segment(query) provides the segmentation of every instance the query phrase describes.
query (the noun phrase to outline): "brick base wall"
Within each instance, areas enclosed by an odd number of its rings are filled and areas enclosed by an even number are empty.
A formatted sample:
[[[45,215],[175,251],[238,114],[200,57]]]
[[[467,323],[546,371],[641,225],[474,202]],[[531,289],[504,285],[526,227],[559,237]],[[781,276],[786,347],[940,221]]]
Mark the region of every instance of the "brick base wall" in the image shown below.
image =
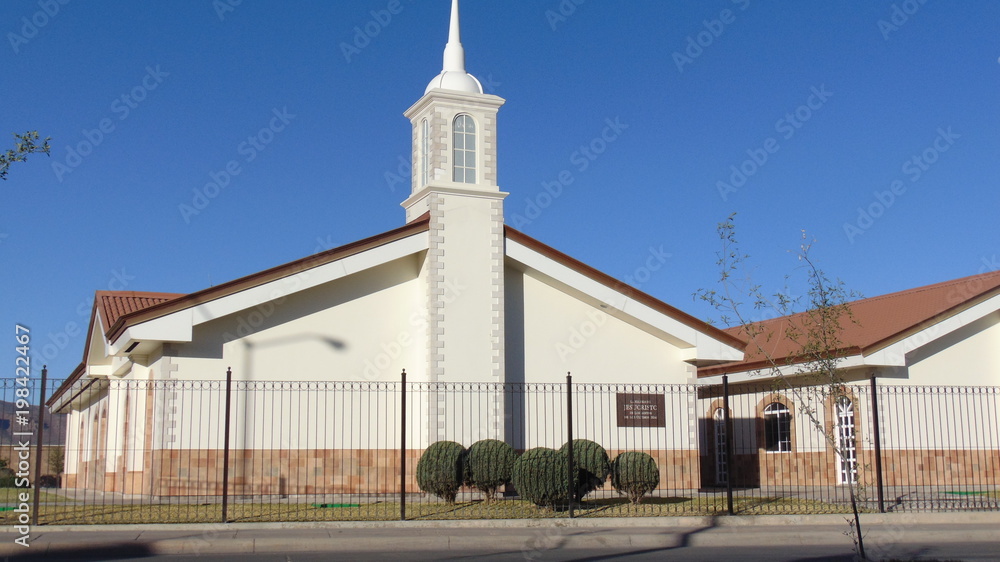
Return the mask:
[[[883,483],[888,486],[917,485],[946,486],[966,486],[990,484],[995,487],[1000,486],[1000,450],[884,450],[883,455]]]
[[[884,486],[1000,486],[1000,450],[883,450],[882,457]],[[730,469],[730,478],[735,487],[786,486],[827,486],[839,484],[839,460],[833,451],[824,452],[735,454]],[[859,481],[865,486],[873,486],[876,482],[874,450],[863,450],[858,452],[857,468]],[[702,479],[709,486],[724,484],[715,480],[715,457],[704,454],[700,459]]]
[[[236,495],[301,494],[397,493],[399,489],[399,450],[246,450],[230,453],[230,493]],[[147,456],[150,466],[141,471],[95,473],[101,462],[82,463],[80,473],[65,475],[64,487],[97,489],[104,491],[162,496],[222,495],[222,452],[217,450],[159,450]],[[883,478],[886,486],[997,486],[1000,482],[1000,450],[888,450],[883,452]],[[837,486],[839,469],[836,454],[829,452],[735,454],[730,472],[733,485],[738,487],[809,486]],[[660,471],[660,490],[697,489],[715,485],[714,458],[694,450],[647,451],[655,459]],[[873,451],[859,451],[858,474],[862,484],[872,486],[875,482],[875,465]],[[407,490],[418,491],[415,477],[416,465],[423,450],[408,450],[407,455]],[[607,450],[612,459],[623,451]]]
[[[399,450],[243,450],[230,452],[230,493],[234,495],[345,493],[393,493],[399,491]],[[218,450],[158,450],[149,455],[149,466],[141,471],[107,472],[102,479],[92,474],[96,463],[81,463],[81,473],[67,475],[65,487],[95,488],[95,483],[103,483],[102,491],[161,496],[222,495],[223,453]],[[407,489],[417,491],[415,477],[416,465],[423,450],[409,450],[407,454]]]
[[[230,454],[230,495],[366,494],[399,493],[399,450],[242,450]],[[161,496],[222,495],[223,454],[218,450],[159,450],[149,455],[151,465],[144,471],[109,472],[104,475],[102,491]],[[698,450],[664,450],[650,451],[660,470],[660,489],[691,489],[700,486],[700,477],[697,470]],[[67,476],[66,487],[92,488],[103,479],[88,474],[96,463],[86,463],[85,472]],[[419,491],[415,478],[417,462],[423,450],[408,450],[407,455],[407,491]],[[621,451],[609,450],[612,459]]]

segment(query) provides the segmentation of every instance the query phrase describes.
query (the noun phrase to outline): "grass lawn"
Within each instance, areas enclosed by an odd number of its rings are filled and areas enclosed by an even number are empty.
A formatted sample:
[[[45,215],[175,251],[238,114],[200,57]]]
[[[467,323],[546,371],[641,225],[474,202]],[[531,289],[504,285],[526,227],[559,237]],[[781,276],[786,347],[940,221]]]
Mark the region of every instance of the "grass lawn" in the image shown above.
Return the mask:
[[[59,504],[40,505],[39,521],[43,524],[199,523],[221,522],[221,504],[157,504],[92,506]],[[342,504],[338,507],[324,507],[309,503],[235,503],[228,507],[229,522],[340,521],[386,521],[399,519],[400,507],[395,501],[354,506]],[[568,514],[564,506],[555,509],[539,507],[525,501],[508,499],[489,503],[480,501],[462,502],[451,505],[430,500],[407,502],[407,520],[464,519],[505,519],[566,518]],[[698,515],[723,515],[726,511],[725,498],[653,497],[635,506],[623,498],[605,498],[585,501],[574,508],[576,517],[632,517]],[[775,497],[734,497],[734,509],[739,514],[800,514],[845,513],[850,507],[811,500]],[[0,511],[0,524],[13,524],[15,513]]]

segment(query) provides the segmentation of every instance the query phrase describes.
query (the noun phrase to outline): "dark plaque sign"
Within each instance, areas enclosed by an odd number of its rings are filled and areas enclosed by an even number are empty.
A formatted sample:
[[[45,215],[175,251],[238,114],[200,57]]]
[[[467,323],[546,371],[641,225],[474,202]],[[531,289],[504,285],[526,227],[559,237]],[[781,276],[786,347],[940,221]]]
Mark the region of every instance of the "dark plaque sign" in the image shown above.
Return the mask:
[[[617,393],[617,421],[619,427],[666,427],[665,399],[663,394],[641,394]]]

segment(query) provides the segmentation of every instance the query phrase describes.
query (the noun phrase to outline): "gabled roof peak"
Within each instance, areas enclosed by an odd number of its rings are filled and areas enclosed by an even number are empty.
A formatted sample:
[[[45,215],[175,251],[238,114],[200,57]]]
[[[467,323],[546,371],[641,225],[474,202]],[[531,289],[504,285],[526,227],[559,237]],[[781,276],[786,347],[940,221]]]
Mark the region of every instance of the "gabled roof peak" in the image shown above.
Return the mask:
[[[465,69],[465,55],[464,48],[461,42],[461,35],[458,0],[452,0],[449,34],[448,41],[444,50],[442,72],[431,81],[425,90],[425,94],[434,89],[443,89],[482,94],[483,90],[481,83],[473,76],[467,73]]]

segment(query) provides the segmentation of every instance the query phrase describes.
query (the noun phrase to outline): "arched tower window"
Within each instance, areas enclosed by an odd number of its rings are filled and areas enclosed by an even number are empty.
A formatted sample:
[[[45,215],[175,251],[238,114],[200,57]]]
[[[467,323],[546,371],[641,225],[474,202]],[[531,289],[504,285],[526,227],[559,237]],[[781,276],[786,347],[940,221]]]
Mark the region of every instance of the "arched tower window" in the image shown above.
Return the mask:
[[[765,441],[765,450],[771,452],[791,452],[791,419],[790,412],[787,406],[779,402],[772,402],[765,407],[763,412]]]
[[[474,120],[471,116],[463,114],[456,117],[453,126],[453,136],[454,142],[453,155],[454,159],[453,172],[453,181],[460,183],[476,183],[476,128]]]
[[[421,187],[426,186],[429,181],[430,140],[429,125],[427,118],[422,121],[421,142]]]

